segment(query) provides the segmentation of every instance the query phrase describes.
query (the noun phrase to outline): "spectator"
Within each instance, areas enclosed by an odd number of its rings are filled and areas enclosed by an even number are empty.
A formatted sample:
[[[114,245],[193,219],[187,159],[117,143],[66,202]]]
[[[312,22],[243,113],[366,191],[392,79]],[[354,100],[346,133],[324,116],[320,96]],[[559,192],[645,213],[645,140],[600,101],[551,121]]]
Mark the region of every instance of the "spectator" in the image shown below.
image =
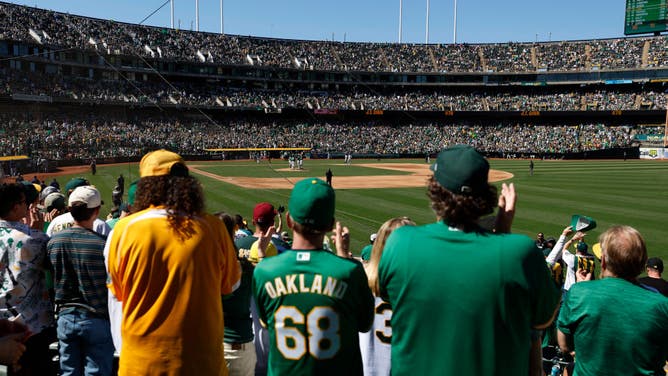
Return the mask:
[[[531,238],[509,234],[515,208],[515,186],[503,184],[501,195],[497,200],[496,188],[488,183],[489,163],[471,146],[458,145],[441,151],[432,167],[433,175],[428,182],[428,194],[438,222],[423,226],[406,226],[396,229],[388,238],[378,269],[378,275],[381,297],[393,306],[392,329],[392,358],[391,367],[393,375],[494,374],[523,375],[529,372],[530,329],[544,329],[552,322],[559,298],[542,255]],[[497,202],[499,207],[494,234],[480,228],[477,223],[481,216],[492,213]],[[436,348],[444,355],[435,358],[432,350]],[[433,333],[448,333],[436,337]]]
[[[541,231],[540,233],[538,233],[535,241],[536,247],[542,250],[545,246],[545,240],[544,235]]]
[[[272,205],[266,202],[261,202],[254,207],[252,220],[255,231],[252,235],[241,237],[235,240],[235,245],[238,250],[239,257],[247,260],[253,266],[257,265],[263,258],[274,256],[278,254],[276,247],[270,240],[274,232],[275,219],[277,212]],[[255,373],[263,374],[267,372],[267,367],[270,345],[267,331],[261,324],[255,302],[250,300],[251,294],[250,285],[248,285],[247,295],[245,297],[251,305],[245,306],[246,312],[243,313],[245,317],[251,316],[255,352]],[[252,270],[248,271],[252,275]],[[250,308],[250,312],[246,311]],[[244,349],[244,353],[248,349]]]
[[[237,229],[234,235],[235,239],[235,243],[240,237],[250,236],[254,233],[248,229],[248,226],[246,221],[240,214],[236,214],[235,217],[235,221]]]
[[[225,320],[224,341],[225,360],[231,376],[238,375],[246,375],[251,376],[255,374],[256,352],[253,342],[253,321],[250,314],[251,296],[251,286],[253,266],[247,258],[237,256],[241,267],[241,278],[239,287],[231,294],[222,297],[224,316]],[[234,218],[228,214],[222,212],[216,214],[224,223],[231,237],[234,233],[236,224]]]
[[[54,373],[50,362],[49,346],[55,339],[53,303],[48,292],[45,274],[48,268],[48,261],[46,245],[49,239],[43,232],[32,229],[23,222],[29,210],[24,187],[20,184],[0,184],[0,257],[4,266],[0,274],[0,318],[23,323],[28,329],[24,337],[25,351],[18,362],[16,369],[20,368],[22,373],[38,375],[49,375]]]
[[[663,295],[668,297],[668,282],[661,277],[664,267],[663,262],[659,257],[654,257],[647,260],[646,268],[647,276],[639,279],[640,283],[654,288]]]
[[[75,189],[69,196],[69,204],[74,221],[74,225],[55,234],[48,244],[49,255],[54,269],[55,301],[58,308],[58,331],[61,375],[74,375],[89,374],[112,375],[114,347],[108,317],[106,274],[103,254],[106,238],[93,231],[93,224],[99,213],[102,203],[99,191],[91,186],[82,186]]]
[[[546,259],[548,265],[553,266],[561,260],[565,263],[566,275],[563,286],[563,291],[568,291],[576,281],[578,270],[585,269],[592,275],[595,266],[594,255],[588,253],[588,245],[582,241],[586,233],[578,231],[570,240],[566,241],[566,237],[573,232],[572,226],[568,226],[563,231],[558,241]],[[574,241],[576,244],[576,253],[572,254],[568,249]]]
[[[46,235],[52,236],[56,233],[65,229],[73,226],[75,221],[74,220],[71,213],[67,212],[53,218],[46,231]],[[75,178],[66,183],[65,190],[69,196],[77,187],[84,186],[89,186],[90,184],[85,178]],[[94,225],[94,231],[103,236],[108,236],[111,229],[102,219],[96,218]]]
[[[372,233],[374,234],[371,234],[369,239],[370,243],[366,245],[365,246],[361,251],[360,253],[360,257],[363,262],[367,262],[370,260],[372,252],[372,248],[374,243],[377,238],[377,233]]]
[[[560,346],[565,353],[575,351],[577,355],[574,373],[578,375],[612,373],[622,375],[663,374],[668,348],[668,299],[638,286],[636,279],[648,260],[644,240],[638,231],[628,226],[613,226],[600,235],[602,280],[574,284],[565,298],[557,322]]]
[[[397,217],[386,221],[373,236],[377,235],[372,241],[372,251],[365,268],[368,279],[369,286],[374,296],[374,322],[370,331],[359,334],[360,340],[360,346],[364,370],[364,375],[390,375],[391,344],[392,330],[390,325],[392,314],[392,307],[381,299],[378,281],[378,267],[387,238],[397,228],[403,226],[415,226],[414,222],[406,217]]]
[[[260,318],[267,326],[271,343],[277,345],[270,347],[269,374],[329,374],[362,375],[362,365],[359,347],[358,331],[368,331],[373,319],[373,299],[362,266],[354,260],[345,259],[323,250],[324,238],[334,225],[335,191],[325,182],[316,178],[307,178],[296,183],[291,193],[286,218],[287,225],[293,232],[293,248],[277,256],[266,259],[257,265],[253,278],[253,290]],[[335,233],[337,253],[344,254],[348,252],[348,231],[337,222]],[[285,336],[288,332],[290,337],[290,343]]]
[[[233,245],[222,222],[217,218],[204,212],[203,192],[200,183],[191,176],[182,158],[176,154],[163,149],[147,153],[140,163],[140,174],[133,214],[118,222],[107,243],[110,292],[122,303],[122,344],[119,374],[140,374],[149,369],[153,373],[222,375],[227,373],[222,349],[224,324],[221,304],[213,304],[220,301],[220,296],[231,293],[240,279],[240,272]]]

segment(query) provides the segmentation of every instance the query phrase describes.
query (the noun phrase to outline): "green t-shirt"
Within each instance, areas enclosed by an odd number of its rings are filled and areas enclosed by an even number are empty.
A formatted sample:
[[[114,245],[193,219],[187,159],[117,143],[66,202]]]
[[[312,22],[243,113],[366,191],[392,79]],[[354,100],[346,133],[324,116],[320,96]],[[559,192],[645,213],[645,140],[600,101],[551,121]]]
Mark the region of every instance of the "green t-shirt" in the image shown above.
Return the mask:
[[[247,259],[240,259],[241,271],[242,272],[239,287],[230,295],[223,297],[223,308],[225,329],[224,334],[224,342],[229,343],[246,343],[252,341],[254,337],[252,326],[252,320],[250,310],[250,304],[252,292],[251,289],[253,270],[253,266]]]
[[[360,255],[361,259],[365,261],[369,261],[371,256],[373,244],[368,244],[361,250]]]
[[[365,272],[359,262],[342,258],[322,250],[289,250],[279,255],[263,260],[256,266],[253,278],[253,292],[257,303],[259,318],[268,326],[270,345],[268,375],[304,375],[308,374],[327,375],[362,375],[362,363],[357,332],[369,330],[373,320],[374,299],[369,288]]]
[[[606,278],[601,280],[578,283],[572,286],[562,305],[557,324],[558,329],[567,334],[572,335],[577,356],[574,372],[577,376],[610,374],[615,375],[664,375],[663,367],[668,356],[668,298],[627,281],[619,278]]]
[[[238,257],[248,259],[250,255],[250,250],[252,246],[258,239],[257,237],[251,235],[251,236],[240,237],[234,241],[236,247],[238,251]]]
[[[242,274],[239,287],[231,294],[223,297],[223,307],[225,328],[224,337],[224,342],[229,343],[246,343],[253,340],[254,336],[253,332],[250,308],[250,303],[252,295],[251,286],[254,267],[248,258],[252,244],[259,239],[253,236],[246,236],[234,240],[240,262]]]
[[[560,298],[560,292],[556,289],[541,253],[530,238],[520,235],[473,232],[467,233],[450,228],[442,222],[421,226],[406,226],[395,229],[387,241],[378,271],[381,297],[392,305],[392,375],[527,375],[528,371],[531,328],[548,322],[554,313]]]

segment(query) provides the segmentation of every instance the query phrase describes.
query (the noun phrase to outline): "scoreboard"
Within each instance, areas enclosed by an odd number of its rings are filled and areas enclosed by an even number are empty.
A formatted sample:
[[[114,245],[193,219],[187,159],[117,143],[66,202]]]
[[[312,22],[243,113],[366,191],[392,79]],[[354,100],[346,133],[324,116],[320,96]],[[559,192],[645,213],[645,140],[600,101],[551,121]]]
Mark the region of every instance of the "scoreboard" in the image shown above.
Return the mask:
[[[660,32],[668,30],[668,10],[668,0],[626,0],[626,7],[624,35],[650,33]]]

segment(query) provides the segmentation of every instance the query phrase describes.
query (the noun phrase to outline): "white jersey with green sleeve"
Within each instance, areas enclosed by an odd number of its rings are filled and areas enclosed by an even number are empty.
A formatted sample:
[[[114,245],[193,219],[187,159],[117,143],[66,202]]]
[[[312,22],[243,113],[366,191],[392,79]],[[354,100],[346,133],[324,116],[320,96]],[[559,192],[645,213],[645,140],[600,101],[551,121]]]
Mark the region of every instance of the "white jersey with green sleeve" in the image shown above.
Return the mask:
[[[380,297],[375,297],[374,314],[374,322],[372,328],[368,332],[360,333],[360,346],[365,376],[389,376],[391,367],[391,346],[392,332],[391,323],[392,311],[390,303],[383,301]]]

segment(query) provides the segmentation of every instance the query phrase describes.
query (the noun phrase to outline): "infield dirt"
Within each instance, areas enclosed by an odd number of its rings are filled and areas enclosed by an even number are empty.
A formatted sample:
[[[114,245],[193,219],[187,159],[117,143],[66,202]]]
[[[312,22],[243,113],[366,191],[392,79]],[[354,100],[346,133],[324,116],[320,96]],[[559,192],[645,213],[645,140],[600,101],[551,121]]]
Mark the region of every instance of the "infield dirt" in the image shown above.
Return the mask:
[[[376,175],[354,176],[334,176],[332,183],[335,188],[342,189],[385,188],[402,188],[423,187],[431,174],[428,165],[415,164],[411,163],[401,164],[402,163],[382,164],[371,163],[373,164],[355,164],[358,166],[406,172],[411,172],[407,175]],[[197,168],[199,166],[189,166],[192,172],[238,186],[253,189],[291,189],[294,183],[290,179],[280,178],[225,177],[204,171]],[[495,182],[512,178],[513,174],[503,171],[489,170],[489,182]]]

